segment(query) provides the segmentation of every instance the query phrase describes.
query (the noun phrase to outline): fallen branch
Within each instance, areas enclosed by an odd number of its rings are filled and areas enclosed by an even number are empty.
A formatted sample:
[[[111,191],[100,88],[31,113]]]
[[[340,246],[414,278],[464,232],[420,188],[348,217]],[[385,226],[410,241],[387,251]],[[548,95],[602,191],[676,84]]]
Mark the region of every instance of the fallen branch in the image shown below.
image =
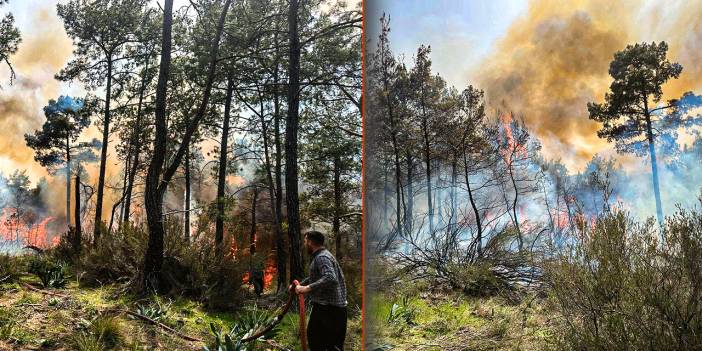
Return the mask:
[[[41,289],[37,288],[34,287],[26,283],[22,283],[22,286],[30,290],[47,295],[52,296],[60,297],[64,298],[68,298],[69,296]]]
[[[127,314],[145,321],[158,326],[166,331],[176,335],[181,338],[189,341],[198,342],[204,342],[203,340],[183,334],[180,332],[164,324],[154,320],[150,318],[137,313],[126,310],[116,310],[119,312]]]

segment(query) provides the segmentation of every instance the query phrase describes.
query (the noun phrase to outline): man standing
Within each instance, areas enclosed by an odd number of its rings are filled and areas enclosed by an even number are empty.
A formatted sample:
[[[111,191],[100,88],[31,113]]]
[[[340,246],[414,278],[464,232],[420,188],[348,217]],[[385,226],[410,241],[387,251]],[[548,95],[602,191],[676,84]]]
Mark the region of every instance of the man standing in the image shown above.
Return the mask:
[[[312,256],[309,271],[309,277],[296,287],[296,294],[306,294],[312,305],[312,310],[307,330],[310,351],[339,351],[343,350],[347,324],[347,312],[346,287],[343,273],[336,259],[324,246],[324,235],[316,230],[305,233],[304,243],[306,251]]]

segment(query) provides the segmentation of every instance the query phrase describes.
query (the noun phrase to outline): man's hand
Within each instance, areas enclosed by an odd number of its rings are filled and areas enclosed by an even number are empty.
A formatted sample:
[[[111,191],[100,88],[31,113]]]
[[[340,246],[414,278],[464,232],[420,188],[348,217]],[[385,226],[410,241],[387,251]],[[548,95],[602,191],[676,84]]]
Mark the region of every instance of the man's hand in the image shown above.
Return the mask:
[[[303,295],[308,293],[312,290],[311,289],[309,286],[305,286],[299,285],[295,287],[295,293],[298,294],[303,294]]]

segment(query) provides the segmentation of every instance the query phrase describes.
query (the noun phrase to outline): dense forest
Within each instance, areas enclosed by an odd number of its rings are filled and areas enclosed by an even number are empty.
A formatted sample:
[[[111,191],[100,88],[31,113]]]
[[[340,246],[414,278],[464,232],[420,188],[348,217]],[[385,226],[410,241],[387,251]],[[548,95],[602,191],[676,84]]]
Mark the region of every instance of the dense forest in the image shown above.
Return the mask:
[[[672,100],[663,98],[662,86],[678,78],[684,67],[668,60],[666,42],[630,44],[613,54],[609,68],[611,83],[602,100],[587,103],[588,118],[601,124],[596,136],[610,142],[619,155],[638,158],[644,170],[625,168],[619,157],[594,155],[582,170],[571,170],[559,159],[544,157],[540,137],[522,117],[532,111],[502,110],[486,102],[486,94],[479,86],[452,87],[432,69],[431,46],[419,45],[409,64],[404,56],[392,53],[390,16],[381,16],[378,37],[369,38],[366,153],[367,208],[366,233],[369,264],[367,309],[368,350],[492,350],[496,349],[563,350],[696,350],[702,325],[702,310],[699,305],[702,258],[700,171],[702,144],[700,132],[702,97],[690,91]],[[689,135],[691,141],[683,144],[683,135]]]
[[[57,350],[149,349],[300,349],[296,313],[289,313],[282,321],[275,317],[288,299],[288,283],[306,277],[308,257],[303,251],[301,233],[310,227],[328,234],[330,250],[338,257],[346,275],[351,313],[347,343],[352,350],[360,343],[361,245],[361,4],[332,1],[222,0],[166,1],[132,0],[68,0],[54,7],[73,46],[73,55],[55,75],[56,81],[83,86],[84,96],[54,96],[44,103],[41,128],[25,131],[24,142],[48,175],[34,180],[26,171],[3,169],[0,175],[0,251],[0,347]],[[0,24],[0,57],[11,69],[10,86],[24,75],[12,66],[13,54],[22,49],[22,34],[10,12]],[[281,323],[250,344],[244,341],[273,321]],[[258,272],[263,274],[263,287],[252,278]],[[58,183],[63,187],[61,200],[56,198]]]

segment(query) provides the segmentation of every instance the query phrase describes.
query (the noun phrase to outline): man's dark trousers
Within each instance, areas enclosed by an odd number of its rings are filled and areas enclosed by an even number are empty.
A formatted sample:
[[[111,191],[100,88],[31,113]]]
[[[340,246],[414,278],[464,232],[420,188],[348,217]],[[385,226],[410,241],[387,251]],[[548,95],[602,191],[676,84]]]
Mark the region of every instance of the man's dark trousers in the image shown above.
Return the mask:
[[[347,311],[346,307],[342,307],[313,303],[307,333],[310,351],[339,351],[343,350],[347,324]]]

